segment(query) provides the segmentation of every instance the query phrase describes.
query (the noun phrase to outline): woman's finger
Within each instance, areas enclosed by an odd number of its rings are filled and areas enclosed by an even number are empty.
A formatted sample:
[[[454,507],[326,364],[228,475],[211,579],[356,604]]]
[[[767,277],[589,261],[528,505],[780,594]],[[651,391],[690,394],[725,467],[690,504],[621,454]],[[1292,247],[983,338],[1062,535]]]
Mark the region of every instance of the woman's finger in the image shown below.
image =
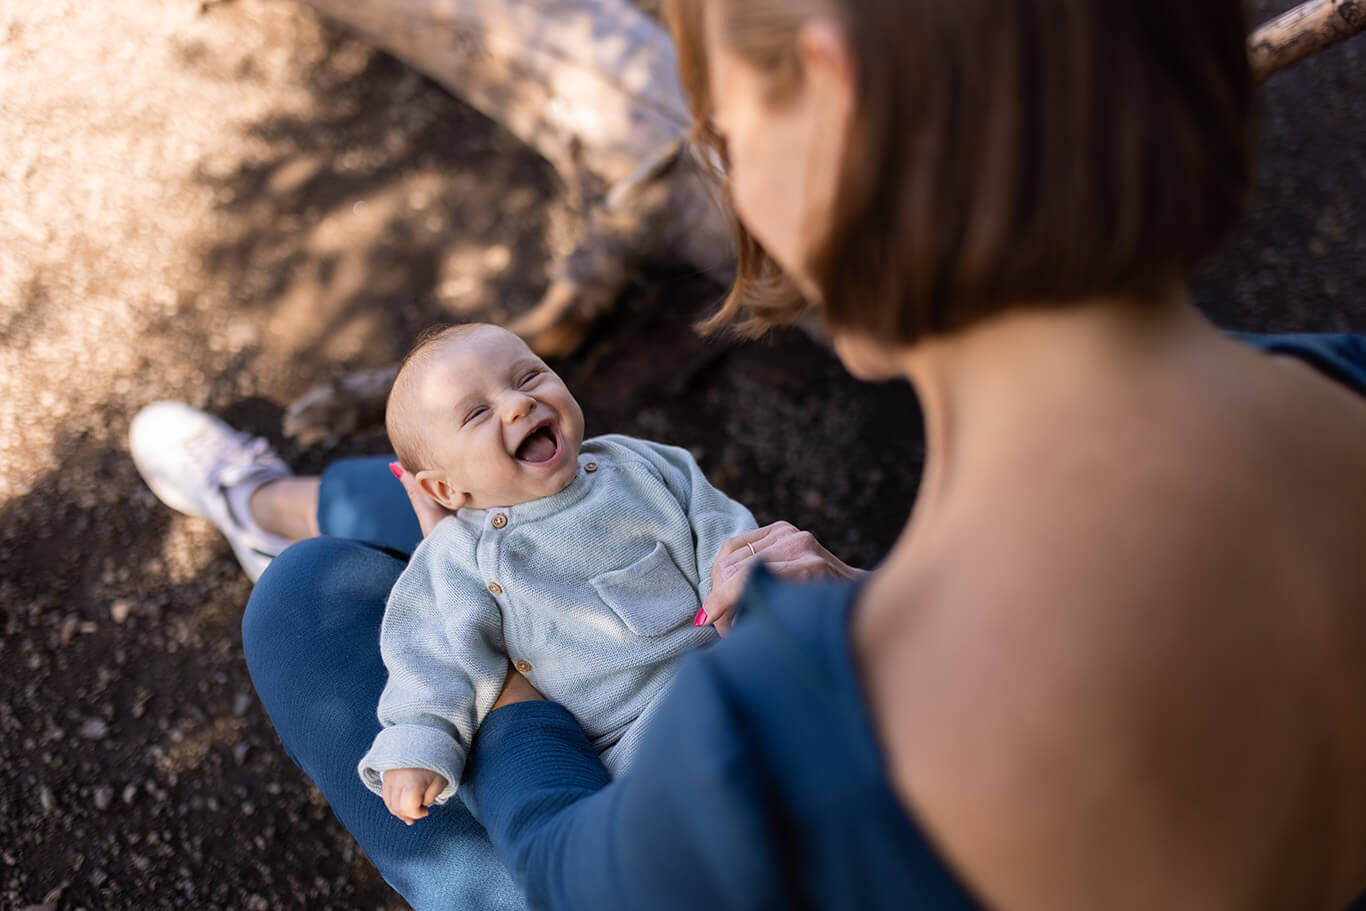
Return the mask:
[[[727,540],[712,567],[712,591],[703,603],[696,625],[713,625],[722,636],[727,634],[733,622],[735,608],[743,594],[750,573],[760,562],[777,577],[794,581],[807,581],[824,578],[854,579],[864,572],[849,566],[825,549],[811,533],[800,530],[786,522],[779,522]]]
[[[726,581],[736,576],[746,576],[758,562],[770,563],[790,560],[803,553],[814,553],[835,560],[819,543],[811,533],[798,529],[784,520],[736,537],[726,542],[712,568],[713,590],[723,586]]]
[[[441,520],[452,514],[449,510],[434,500],[423,491],[415,476],[404,470],[398,462],[394,462],[389,465],[391,471],[403,486],[417,517],[424,538],[430,533]]]
[[[757,557],[748,557],[748,569],[743,564],[738,571],[724,579],[714,587],[703,603],[701,613],[695,621],[696,625],[713,625],[723,636],[729,631],[733,609],[738,602],[748,581],[749,569],[759,561]]]
[[[750,572],[761,562],[766,563],[775,559],[785,559],[793,550],[793,542],[814,541],[814,537],[783,520],[727,540],[712,568],[712,591],[704,603],[698,625],[713,625],[722,636],[727,634],[733,622],[733,610],[743,594]]]
[[[729,539],[719,548],[717,557],[713,562],[710,575],[714,589],[727,579],[739,572],[744,564],[754,560],[760,551],[771,546],[772,542],[786,535],[798,531],[789,523],[781,521],[742,534]]]
[[[765,564],[768,571],[779,578],[794,582],[806,582],[831,576],[830,568],[825,562],[806,556],[801,556],[796,559]]]
[[[779,528],[788,524],[784,522],[778,522],[742,533],[726,540],[718,550],[717,563],[732,554],[743,550],[747,552],[747,545],[760,541]]]

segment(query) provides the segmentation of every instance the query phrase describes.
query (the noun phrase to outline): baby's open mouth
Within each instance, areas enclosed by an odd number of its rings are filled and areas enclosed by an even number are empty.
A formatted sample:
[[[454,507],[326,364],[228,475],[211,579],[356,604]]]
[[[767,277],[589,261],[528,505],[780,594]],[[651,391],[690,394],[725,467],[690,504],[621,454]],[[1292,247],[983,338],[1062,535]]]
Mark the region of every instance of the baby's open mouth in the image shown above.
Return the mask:
[[[536,429],[523,440],[515,454],[517,459],[531,463],[542,463],[550,461],[557,455],[559,446],[558,438],[549,424]]]

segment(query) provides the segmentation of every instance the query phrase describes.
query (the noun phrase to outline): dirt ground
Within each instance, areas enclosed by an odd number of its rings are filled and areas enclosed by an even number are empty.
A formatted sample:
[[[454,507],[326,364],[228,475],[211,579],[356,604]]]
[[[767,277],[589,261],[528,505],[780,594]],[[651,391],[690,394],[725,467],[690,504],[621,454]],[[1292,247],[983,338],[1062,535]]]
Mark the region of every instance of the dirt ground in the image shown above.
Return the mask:
[[[384,450],[382,433],[363,434],[332,449],[302,449],[278,438],[280,406],[334,372],[393,360],[423,326],[442,319],[505,319],[534,301],[575,217],[549,169],[498,128],[404,66],[352,39],[288,0],[128,0],[118,3],[0,1],[0,732],[0,908],[95,909],[403,908],[284,753],[252,692],[241,654],[239,620],[250,586],[212,526],[165,510],[142,485],[127,454],[127,425],[138,407],[163,397],[187,400],[273,438],[298,471],[315,471],[340,455]],[[849,561],[868,562],[888,547],[914,499],[922,451],[916,403],[904,386],[859,386],[819,347],[797,334],[743,347],[697,341],[686,325],[715,302],[720,289],[683,274],[649,273],[630,290],[625,308],[559,367],[586,406],[590,432],[622,431],[691,446],[714,481],[751,506],[761,522],[784,518],[809,528]],[[1194,285],[1198,301],[1221,325],[1252,330],[1366,330],[1366,37],[1278,77],[1265,93],[1262,183],[1252,216]],[[1289,4],[1259,3],[1263,17]]]

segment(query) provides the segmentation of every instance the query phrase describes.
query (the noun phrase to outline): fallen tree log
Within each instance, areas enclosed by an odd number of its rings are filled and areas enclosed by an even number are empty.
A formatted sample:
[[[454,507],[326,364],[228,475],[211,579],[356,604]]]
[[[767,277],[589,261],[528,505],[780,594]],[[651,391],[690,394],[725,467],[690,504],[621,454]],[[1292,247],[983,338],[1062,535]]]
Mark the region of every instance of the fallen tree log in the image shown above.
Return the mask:
[[[665,29],[628,0],[304,0],[310,6],[415,67],[509,131],[550,162],[585,211],[585,234],[575,249],[556,262],[544,300],[514,328],[542,354],[564,354],[576,346],[586,324],[614,303],[636,266],[648,260],[685,265],[727,280],[735,259],[727,225],[697,162],[683,145],[691,120],[678,80],[675,50]]]
[[[545,296],[511,327],[544,356],[574,351],[590,324],[612,308],[636,267],[647,262],[685,264],[727,283],[733,275],[734,253],[727,225],[686,137],[690,119],[677,76],[675,50],[665,30],[628,0],[304,0],[307,4],[418,69],[510,131],[551,163],[574,198],[582,201],[585,227],[577,245],[554,264]],[[1366,29],[1366,0],[1308,0],[1257,29],[1247,42],[1254,75],[1260,81],[1318,51]],[[306,442],[337,438],[381,415],[394,370],[386,367],[344,378],[311,391],[287,409],[285,431]]]

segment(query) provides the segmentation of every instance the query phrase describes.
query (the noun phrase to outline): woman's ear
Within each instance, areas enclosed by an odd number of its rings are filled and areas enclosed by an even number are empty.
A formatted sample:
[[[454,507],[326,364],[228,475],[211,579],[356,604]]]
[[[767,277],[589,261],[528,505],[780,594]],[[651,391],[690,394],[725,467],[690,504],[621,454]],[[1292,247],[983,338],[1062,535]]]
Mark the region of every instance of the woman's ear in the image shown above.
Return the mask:
[[[816,90],[826,96],[825,103],[836,108],[828,112],[838,124],[845,127],[852,111],[856,84],[856,70],[854,58],[845,32],[835,21],[825,18],[815,18],[802,25],[797,37],[797,50],[801,60],[804,78],[814,81]]]
[[[450,511],[455,511],[461,508],[467,502],[467,496],[448,480],[442,471],[435,469],[427,469],[417,473],[415,477],[420,488],[432,499]]]

